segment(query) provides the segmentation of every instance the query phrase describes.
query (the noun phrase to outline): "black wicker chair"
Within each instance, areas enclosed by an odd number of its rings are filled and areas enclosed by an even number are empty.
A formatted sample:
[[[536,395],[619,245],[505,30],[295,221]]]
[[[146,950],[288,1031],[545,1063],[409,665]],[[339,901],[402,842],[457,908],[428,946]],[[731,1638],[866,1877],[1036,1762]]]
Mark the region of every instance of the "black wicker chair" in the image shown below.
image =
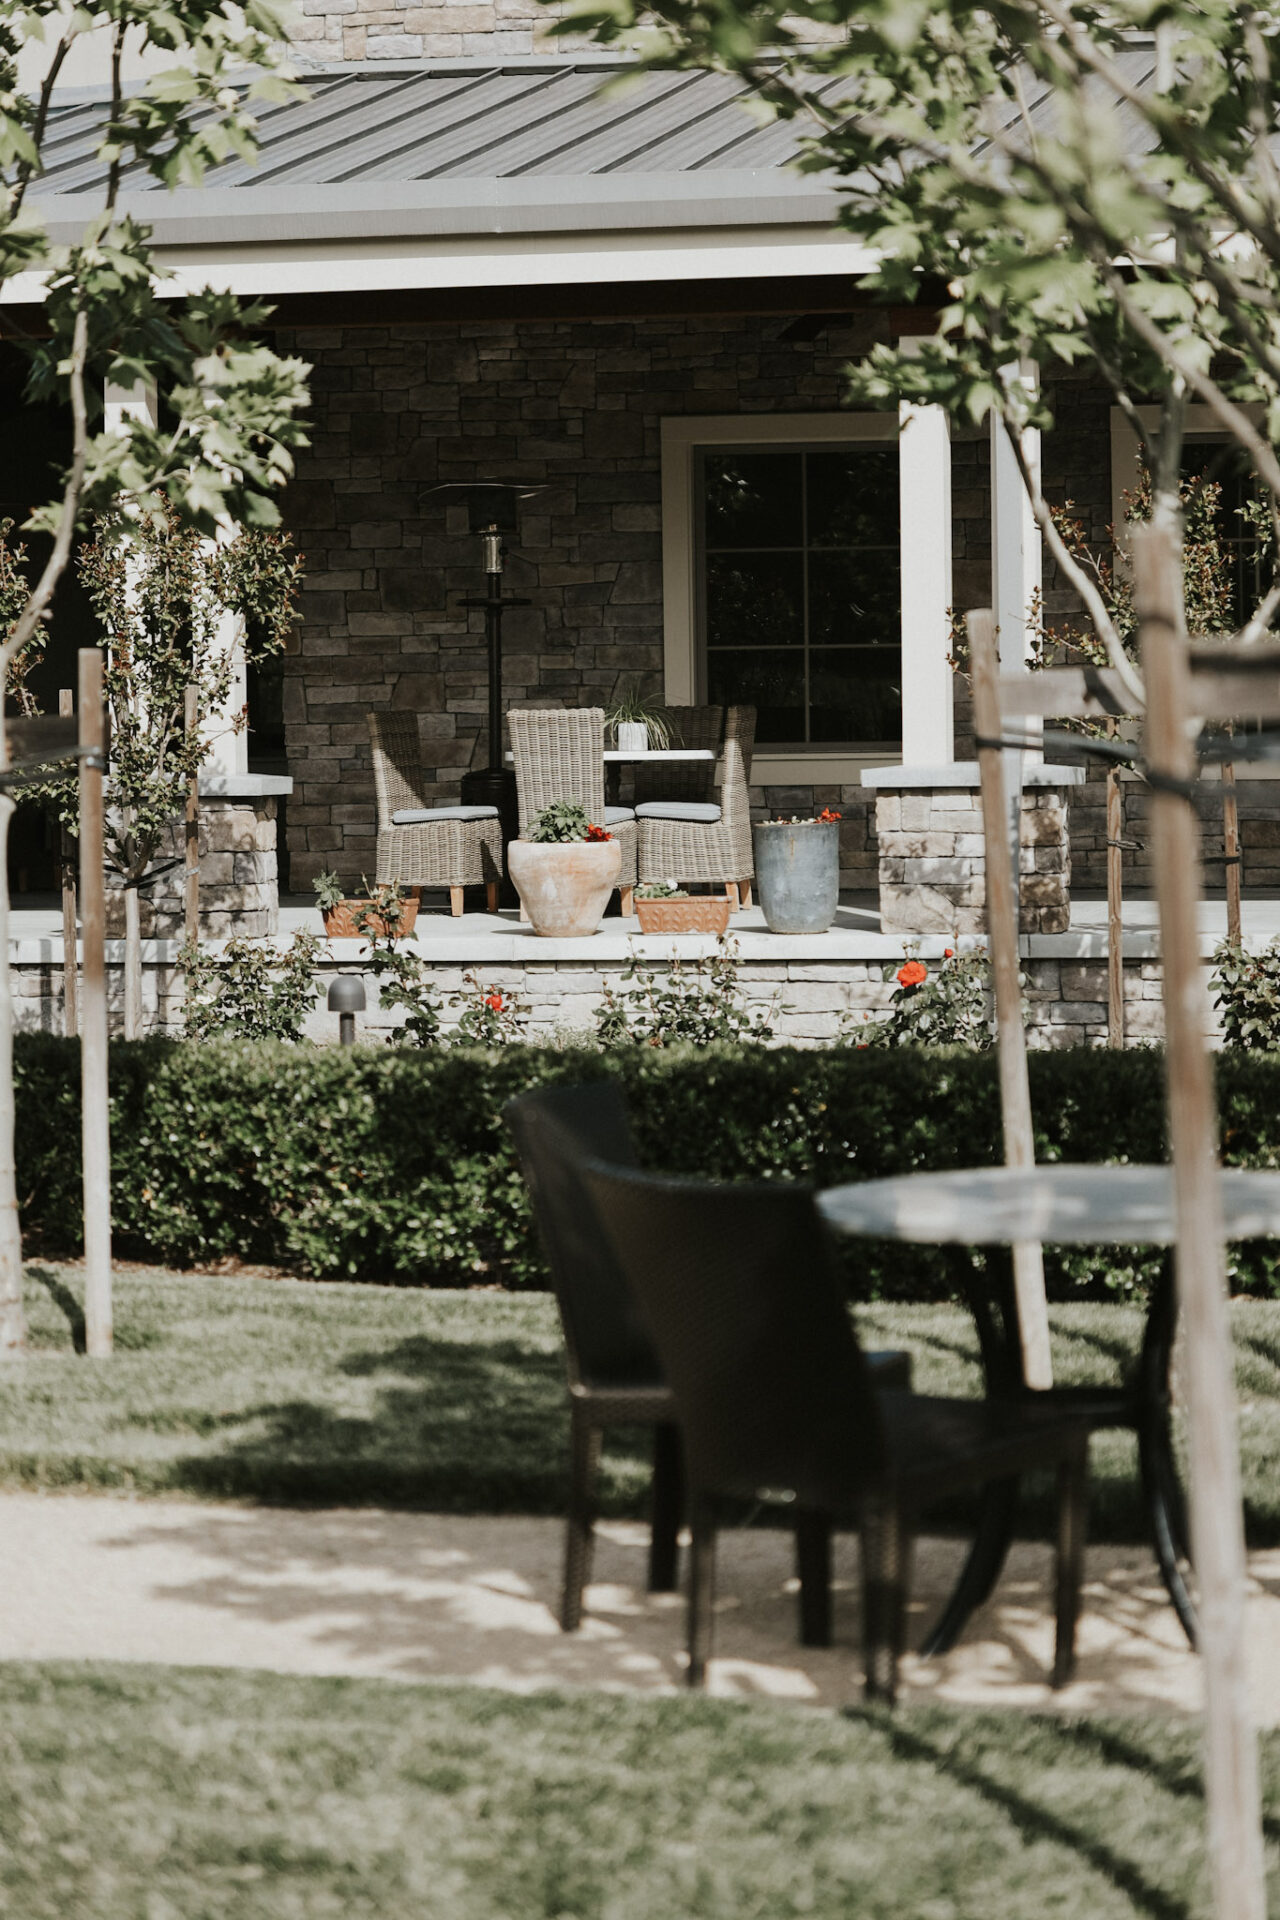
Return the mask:
[[[570,1484],[560,1625],[566,1633],[579,1627],[592,1556],[596,1482],[603,1430],[611,1425],[654,1428],[651,1539],[648,1579],[650,1591],[673,1591],[678,1583],[678,1534],[684,1507],[682,1463],[674,1402],[631,1292],[597,1223],[592,1199],[581,1178],[580,1165],[591,1154],[618,1165],[635,1166],[636,1156],[625,1105],[612,1082],[541,1089],[511,1101],[504,1110],[532,1198],[539,1234],[552,1276],[565,1340],[571,1413]]]
[[[1039,1466],[1054,1466],[1059,1477],[1054,1686],[1070,1677],[1082,1571],[1087,1479],[1088,1420],[1057,1402],[941,1399],[879,1388],[853,1333],[828,1236],[808,1189],[783,1183],[721,1185],[663,1178],[594,1161],[583,1172],[620,1263],[642,1306],[679,1411],[691,1494],[692,1550],[689,1596],[689,1683],[702,1685],[710,1652],[717,1500],[782,1501],[791,1513],[839,1516],[862,1532],[866,1694],[892,1702],[904,1635],[911,1536],[921,1509],[952,1490],[987,1483]]]
[[[596,1480],[603,1429],[612,1426],[651,1426],[655,1432],[649,1591],[673,1591],[678,1583],[678,1533],[684,1510],[683,1473],[675,1403],[629,1284],[616,1262],[581,1171],[592,1156],[620,1167],[636,1167],[637,1158],[624,1101],[614,1081],[545,1088],[518,1097],[503,1109],[532,1198],[540,1237],[552,1276],[565,1337],[571,1417],[570,1482],[560,1626],[567,1632],[579,1626],[592,1553]],[[805,1513],[796,1526],[801,1641],[807,1645],[828,1645],[832,1636],[830,1526],[823,1515]],[[910,1355],[887,1350],[866,1356],[878,1379],[904,1388],[910,1385]]]

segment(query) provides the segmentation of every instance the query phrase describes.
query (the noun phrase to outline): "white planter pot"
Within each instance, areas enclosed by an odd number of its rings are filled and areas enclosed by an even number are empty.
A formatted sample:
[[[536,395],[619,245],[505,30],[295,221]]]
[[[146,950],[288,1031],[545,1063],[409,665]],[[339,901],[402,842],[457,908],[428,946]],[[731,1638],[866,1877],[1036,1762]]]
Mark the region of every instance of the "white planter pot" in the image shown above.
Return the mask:
[[[591,936],[597,929],[611,890],[617,885],[621,866],[621,849],[617,840],[544,843],[517,839],[508,844],[508,872],[536,934],[549,937],[566,938]]]
[[[648,750],[649,740],[647,723],[619,722],[616,729],[618,749],[627,752],[643,752]]]

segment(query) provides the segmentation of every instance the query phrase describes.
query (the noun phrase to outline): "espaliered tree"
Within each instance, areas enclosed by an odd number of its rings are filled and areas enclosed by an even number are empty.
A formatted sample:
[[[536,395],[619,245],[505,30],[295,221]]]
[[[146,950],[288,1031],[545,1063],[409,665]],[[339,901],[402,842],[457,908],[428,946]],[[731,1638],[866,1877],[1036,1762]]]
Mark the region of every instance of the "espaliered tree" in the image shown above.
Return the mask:
[[[302,443],[307,369],[299,360],[280,357],[253,336],[268,311],[212,289],[167,299],[153,258],[149,229],[120,209],[121,184],[132,168],[166,187],[198,184],[209,164],[254,153],[254,102],[286,99],[300,90],[284,55],[282,15],[269,0],[89,0],[67,11],[54,0],[0,0],[0,282],[10,300],[40,298],[45,331],[13,340],[28,356],[28,397],[62,404],[70,424],[67,462],[54,497],[36,507],[26,528],[50,536],[48,554],[0,646],[0,682],[40,631],[79,536],[98,515],[140,527],[166,524],[173,514],[212,540],[227,523],[272,527],[280,517],[272,496],[292,471],[292,451]],[[95,210],[75,245],[53,245],[40,219],[40,180],[55,86],[76,39],[95,30],[108,38],[111,79],[96,138],[100,177]],[[7,836],[14,801],[0,786],[0,1356],[23,1346],[21,1243],[13,1162],[12,998],[8,972]],[[108,383],[126,389],[155,388],[168,404],[163,423],[130,417],[106,425],[102,397]],[[144,47],[172,55],[172,64],[132,87],[122,81],[126,53]],[[31,90],[19,84],[16,53],[43,45],[42,76]],[[0,776],[8,763],[8,745],[0,728]]]
[[[183,805],[189,782],[207,758],[211,724],[240,729],[248,716],[227,712],[238,654],[251,664],[282,650],[295,620],[300,560],[287,533],[247,527],[228,539],[210,540],[172,509],[167,515],[132,523],[118,516],[96,522],[93,538],[77,549],[76,566],[100,621],[106,653],[104,688],[110,719],[110,807],[105,828],[108,866],[123,886],[125,906],[125,1037],[140,1037],[142,1015],[141,925],[138,897]],[[187,725],[187,688],[195,691],[193,725]]]

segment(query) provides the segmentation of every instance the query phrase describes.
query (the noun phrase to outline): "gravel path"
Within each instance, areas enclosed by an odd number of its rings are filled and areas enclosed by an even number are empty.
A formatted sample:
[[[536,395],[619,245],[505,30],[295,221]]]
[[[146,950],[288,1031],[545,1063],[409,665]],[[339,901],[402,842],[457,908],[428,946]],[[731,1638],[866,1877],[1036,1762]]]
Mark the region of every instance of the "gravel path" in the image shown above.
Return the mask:
[[[556,1521],[406,1514],[364,1509],[314,1512],[33,1493],[0,1497],[0,1659],[104,1658],[391,1678],[409,1683],[466,1678],[519,1691],[560,1685],[645,1693],[673,1691],[682,1683],[683,1603],[644,1592],[646,1529],[626,1522],[602,1525],[587,1618],[579,1635],[563,1636],[555,1625],[562,1529]],[[1098,1548],[1089,1555],[1078,1680],[1058,1697],[1042,1681],[1051,1650],[1047,1547],[1017,1546],[994,1600],[971,1625],[963,1645],[942,1661],[904,1663],[906,1695],[977,1704],[1087,1710],[1196,1710],[1199,1671],[1163,1598],[1152,1561],[1142,1550]],[[760,1530],[722,1535],[714,1693],[843,1704],[858,1697],[856,1542],[846,1537],[837,1546],[837,1646],[827,1651],[796,1646],[790,1540],[785,1533]],[[1280,1550],[1254,1556],[1249,1618],[1253,1705],[1260,1725],[1280,1725]],[[916,1634],[943,1594],[956,1563],[956,1543],[927,1540],[919,1545],[913,1595]]]

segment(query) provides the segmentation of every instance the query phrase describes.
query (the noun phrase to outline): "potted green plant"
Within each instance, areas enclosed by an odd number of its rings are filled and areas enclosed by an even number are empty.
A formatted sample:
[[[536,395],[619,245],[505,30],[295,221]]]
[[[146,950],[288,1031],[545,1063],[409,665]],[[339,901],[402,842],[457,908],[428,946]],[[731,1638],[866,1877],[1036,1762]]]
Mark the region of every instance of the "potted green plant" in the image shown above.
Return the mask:
[[[508,872],[535,933],[550,937],[584,937],[595,933],[611,890],[617,885],[621,868],[621,847],[602,825],[592,824],[583,808],[575,802],[555,802],[536,815],[527,837],[508,843]]]
[[[645,883],[635,888],[633,899],[642,934],[709,933],[722,937],[727,931],[732,902],[727,894],[695,896],[669,883]]]
[[[768,928],[777,933],[804,934],[827,931],[834,922],[839,900],[839,851],[840,813],[825,807],[816,818],[793,818],[758,822],[753,827],[754,864],[761,908]]]
[[[346,897],[337,873],[329,869],[317,876],[313,883],[327,938],[396,938],[413,937],[419,902],[417,891],[406,894],[395,883],[369,889],[365,880],[365,896]]]
[[[634,683],[615,694],[605,711],[605,724],[613,736],[619,749],[630,752],[644,752],[652,749],[665,750],[670,746],[673,734],[671,718],[662,702],[656,698],[642,695],[638,683]]]

